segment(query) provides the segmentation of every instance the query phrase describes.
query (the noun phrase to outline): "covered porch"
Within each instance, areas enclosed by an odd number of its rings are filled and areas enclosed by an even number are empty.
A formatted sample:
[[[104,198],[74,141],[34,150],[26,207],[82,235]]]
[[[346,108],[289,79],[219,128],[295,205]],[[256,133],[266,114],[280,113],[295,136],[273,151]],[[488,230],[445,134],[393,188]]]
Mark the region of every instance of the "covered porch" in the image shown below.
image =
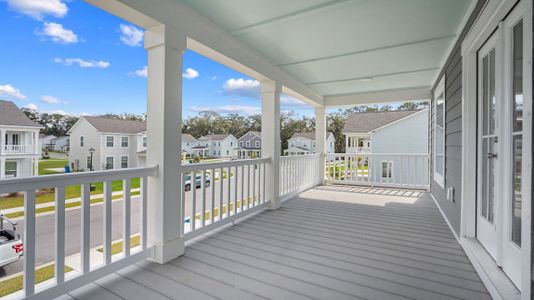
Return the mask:
[[[181,297],[185,299],[425,299],[491,299],[487,291],[428,193],[420,190],[371,188],[333,185],[312,188],[283,203],[280,209],[260,212],[237,222],[232,226],[224,226],[212,234],[186,242],[185,254],[164,264],[144,261],[119,270],[88,285],[70,292],[61,299],[174,299]]]

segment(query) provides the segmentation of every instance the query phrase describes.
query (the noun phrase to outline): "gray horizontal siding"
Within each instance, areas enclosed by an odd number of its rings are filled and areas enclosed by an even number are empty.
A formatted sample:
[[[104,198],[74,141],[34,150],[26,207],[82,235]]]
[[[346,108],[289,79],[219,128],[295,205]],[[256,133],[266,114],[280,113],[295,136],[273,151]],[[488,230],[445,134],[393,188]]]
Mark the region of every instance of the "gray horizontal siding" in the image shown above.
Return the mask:
[[[485,4],[486,0],[479,0],[476,5],[474,10],[468,21],[462,31],[459,38],[449,56],[434,86],[433,92],[443,75],[445,75],[446,123],[445,175],[445,189],[431,180],[431,192],[456,233],[459,234],[460,230],[461,198],[461,192],[462,144],[462,67],[461,44]],[[449,187],[453,187],[455,191],[454,196],[454,202],[447,201],[445,190]],[[431,147],[433,147],[433,130],[429,130],[430,134]],[[435,117],[435,112],[431,104],[432,111],[431,116],[431,122]]]

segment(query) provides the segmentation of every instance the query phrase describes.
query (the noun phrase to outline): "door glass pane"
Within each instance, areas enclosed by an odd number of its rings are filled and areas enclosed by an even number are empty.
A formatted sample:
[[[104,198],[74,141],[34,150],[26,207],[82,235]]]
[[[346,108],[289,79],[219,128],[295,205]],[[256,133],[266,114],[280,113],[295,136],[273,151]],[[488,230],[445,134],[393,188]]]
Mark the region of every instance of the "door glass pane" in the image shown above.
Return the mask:
[[[488,167],[488,159],[486,159],[486,158],[488,154],[488,141],[485,137],[482,140],[482,174],[481,178],[482,182],[481,193],[482,193],[481,202],[481,215],[485,218],[487,218],[488,196],[487,186],[488,180],[487,176],[488,172],[487,173]]]
[[[436,170],[435,171],[439,174],[444,175],[444,151],[445,129],[444,110],[445,112],[444,94],[442,93],[436,98],[436,116],[435,114],[436,122],[436,133],[435,140],[436,138],[435,145],[436,161],[435,166]]]
[[[482,112],[483,110],[482,119],[482,129],[483,135],[487,135],[488,133],[488,109],[489,105],[488,94],[489,89],[488,86],[488,58],[487,56],[483,58],[482,75]]]
[[[496,126],[495,120],[496,114],[496,108],[495,85],[495,50],[492,50],[489,55],[489,98],[490,102],[489,103],[489,134],[494,134]]]
[[[522,162],[522,136],[514,136],[513,143],[513,180],[512,211],[512,226],[511,239],[515,244],[521,245],[521,221],[522,199],[521,184],[522,176],[521,178]]]
[[[521,221],[522,199],[522,140],[523,96],[523,23],[521,20],[513,29],[513,88],[513,146],[512,159],[513,189],[511,215],[512,224],[511,233],[511,240],[521,247]]]
[[[488,183],[487,181],[488,189],[488,218],[487,216],[489,222],[493,223],[494,217],[495,190],[495,175],[496,158],[488,158]],[[490,156],[496,153],[497,143],[497,139],[494,137],[488,139],[488,150]]]

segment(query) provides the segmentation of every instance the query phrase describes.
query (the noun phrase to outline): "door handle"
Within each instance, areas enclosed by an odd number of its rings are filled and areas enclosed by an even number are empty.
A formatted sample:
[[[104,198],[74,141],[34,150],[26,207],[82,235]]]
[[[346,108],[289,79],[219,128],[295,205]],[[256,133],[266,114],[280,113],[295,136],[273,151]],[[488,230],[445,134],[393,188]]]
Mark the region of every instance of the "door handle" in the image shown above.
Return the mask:
[[[488,153],[487,156],[488,159],[495,158],[499,157],[498,156],[498,154],[494,153]]]

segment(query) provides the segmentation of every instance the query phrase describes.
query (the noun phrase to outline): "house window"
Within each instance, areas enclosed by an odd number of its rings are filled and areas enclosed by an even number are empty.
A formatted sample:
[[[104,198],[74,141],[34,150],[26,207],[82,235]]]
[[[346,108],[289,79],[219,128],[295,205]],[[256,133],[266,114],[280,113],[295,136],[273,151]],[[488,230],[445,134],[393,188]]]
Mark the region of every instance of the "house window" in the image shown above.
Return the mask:
[[[106,147],[114,147],[114,137],[112,136],[107,136],[106,139]]]
[[[84,136],[80,136],[80,147],[84,147]]]
[[[121,156],[121,168],[128,168],[128,156]]]
[[[434,95],[434,116],[433,120],[434,134],[433,164],[434,174],[434,181],[442,187],[444,187],[445,175],[445,117],[446,113],[445,102],[445,76],[443,76],[435,90]]]
[[[121,136],[121,147],[126,148],[128,147],[129,142],[129,138],[127,136],[123,136],[122,138]]]
[[[5,177],[10,178],[17,177],[17,162],[15,161],[6,161],[5,164]]]
[[[216,146],[216,142],[212,142],[212,146]]]
[[[229,150],[227,150],[226,153],[226,155],[229,155]]]
[[[143,147],[145,147],[146,149],[147,143],[147,138],[145,135],[142,139]]]
[[[259,148],[260,146],[260,141],[256,141],[255,144],[256,146],[254,147]]]
[[[250,146],[250,141],[247,141],[246,143],[246,147],[249,148]]]
[[[239,144],[240,147],[243,147],[243,141],[240,141]]]
[[[381,171],[382,178],[392,178],[393,161],[382,161],[382,166],[381,164],[382,172]]]
[[[106,157],[106,162],[105,166],[106,170],[110,170],[114,168],[114,157],[110,156],[108,157]]]
[[[230,147],[234,146],[233,145],[233,142],[230,142]]]
[[[87,170],[91,170],[91,162],[92,164],[91,160],[91,156],[87,156],[86,159],[86,166]]]

